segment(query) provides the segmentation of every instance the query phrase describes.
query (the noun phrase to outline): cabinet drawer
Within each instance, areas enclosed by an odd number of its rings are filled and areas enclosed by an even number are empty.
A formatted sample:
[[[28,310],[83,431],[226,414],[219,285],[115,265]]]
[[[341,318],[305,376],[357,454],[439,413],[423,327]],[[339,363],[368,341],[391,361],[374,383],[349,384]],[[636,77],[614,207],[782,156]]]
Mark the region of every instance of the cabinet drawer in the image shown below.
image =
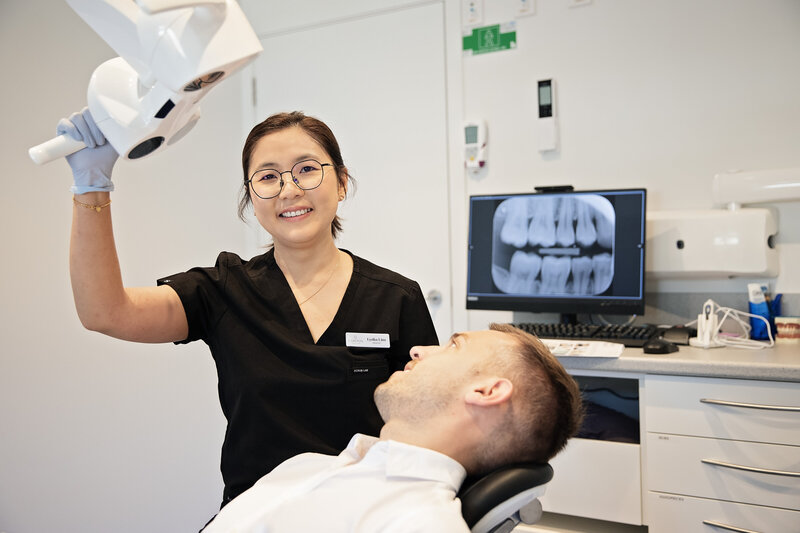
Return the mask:
[[[725,533],[729,531],[749,531],[761,533],[800,533],[800,512],[787,510],[672,495],[653,492],[648,492],[649,523],[648,533]],[[735,529],[726,529],[706,523],[703,521],[721,524]]]
[[[645,396],[646,430],[650,432],[725,438],[730,439],[796,445],[800,444],[800,383],[776,382],[748,380],[654,376],[648,375],[646,379]],[[731,404],[746,404],[750,407]]]
[[[647,433],[647,458],[648,490],[746,503],[800,510],[800,447],[682,436]],[[718,462],[766,471],[755,471],[721,465]],[[716,464],[708,464],[713,460]]]
[[[642,524],[642,499],[640,445],[634,444],[572,438],[568,443],[567,447],[550,462],[554,470],[554,479],[548,484],[545,494],[540,500],[545,511],[594,519],[638,525]]]

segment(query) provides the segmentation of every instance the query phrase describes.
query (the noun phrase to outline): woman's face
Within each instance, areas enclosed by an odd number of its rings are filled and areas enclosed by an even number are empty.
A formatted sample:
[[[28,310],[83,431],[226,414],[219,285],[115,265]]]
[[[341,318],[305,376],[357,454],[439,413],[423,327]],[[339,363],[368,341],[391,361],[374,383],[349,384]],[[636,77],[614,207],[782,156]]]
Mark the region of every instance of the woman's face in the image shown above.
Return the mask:
[[[312,245],[331,238],[331,224],[336,214],[339,202],[344,196],[347,188],[338,181],[336,172],[332,166],[325,166],[323,182],[315,189],[303,190],[294,184],[288,173],[283,175],[284,185],[279,195],[269,199],[263,199],[254,194],[251,187],[249,191],[252,200],[254,213],[262,226],[272,237],[276,247]],[[280,172],[289,171],[296,163],[308,159],[314,159],[323,164],[333,164],[331,158],[319,144],[299,126],[293,126],[264,136],[256,143],[250,161],[249,176],[260,169],[274,169]]]

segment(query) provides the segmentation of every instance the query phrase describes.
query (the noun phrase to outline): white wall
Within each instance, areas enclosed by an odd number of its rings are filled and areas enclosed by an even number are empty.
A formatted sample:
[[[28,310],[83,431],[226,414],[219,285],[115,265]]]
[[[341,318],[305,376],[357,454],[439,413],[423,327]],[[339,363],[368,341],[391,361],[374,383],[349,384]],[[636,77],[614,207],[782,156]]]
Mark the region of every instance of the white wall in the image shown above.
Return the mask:
[[[94,67],[116,54],[61,0],[4,0],[0,5],[0,50],[4,80],[0,87],[3,126],[0,148],[3,182],[0,200],[0,238],[4,259],[0,272],[0,509],[0,530],[7,533],[72,532],[196,531],[218,510],[222,488],[218,465],[224,425],[216,394],[216,373],[206,347],[201,343],[185,346],[131,344],[83,330],[75,314],[68,278],[68,237],[72,211],[69,168],[63,160],[39,167],[28,159],[27,148],[53,136],[57,119],[85,105],[85,90]],[[234,76],[213,90],[202,102],[204,117],[186,138],[163,153],[138,162],[118,161],[114,176],[113,213],[124,282],[133,285],[153,285],[156,278],[197,265],[213,264],[219,250],[241,251],[245,231],[235,215],[242,141],[241,80]]]
[[[572,184],[579,189],[647,187],[649,210],[710,209],[712,175],[730,169],[754,170],[800,166],[800,3],[793,0],[656,0],[596,0],[584,7],[570,8],[564,0],[536,0],[536,15],[515,18],[516,0],[484,0],[484,25],[516,21],[517,49],[462,58],[464,117],[486,120],[490,131],[488,171],[476,179],[466,178],[466,194],[525,192],[538,185]],[[800,276],[796,275],[800,254],[800,201],[775,204],[779,212],[780,277],[770,281],[776,292],[800,293]],[[535,132],[538,80],[552,77],[556,83],[560,149],[554,153],[538,153]],[[649,290],[677,292],[738,292],[746,303],[746,279],[707,281],[666,281],[649,284]],[[481,327],[489,320],[510,320],[510,313],[469,313],[469,327]],[[464,218],[454,220],[454,234],[466,241]],[[466,253],[453,254],[456,273],[465,268]],[[465,301],[455,293],[454,302]]]

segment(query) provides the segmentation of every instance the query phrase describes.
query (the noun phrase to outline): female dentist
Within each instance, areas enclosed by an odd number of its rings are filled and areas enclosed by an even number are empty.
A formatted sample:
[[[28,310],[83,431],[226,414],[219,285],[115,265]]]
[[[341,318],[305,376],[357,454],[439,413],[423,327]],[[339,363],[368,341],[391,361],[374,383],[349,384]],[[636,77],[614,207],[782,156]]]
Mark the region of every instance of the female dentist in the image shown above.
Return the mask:
[[[87,109],[60,121],[57,130],[85,143],[88,147],[67,157],[75,179],[70,255],[70,273],[76,308],[82,324],[88,329],[128,341],[186,343],[201,339],[209,346],[218,371],[220,404],[228,423],[220,459],[224,483],[223,506],[284,460],[301,452],[340,453],[354,433],[376,434],[383,424],[373,401],[374,388],[407,363],[411,346],[439,344],[419,284],[337,247],[334,240],[342,228],[336,210],[351,181],[334,134],[323,122],[298,112],[274,114],[253,128],[244,144],[242,195],[238,214],[251,207],[261,225],[272,237],[274,246],[267,252],[247,260],[228,252],[220,253],[213,267],[200,267],[159,279],[155,287],[124,287],[112,231],[110,192],[114,189],[110,177],[117,155],[95,124]]]

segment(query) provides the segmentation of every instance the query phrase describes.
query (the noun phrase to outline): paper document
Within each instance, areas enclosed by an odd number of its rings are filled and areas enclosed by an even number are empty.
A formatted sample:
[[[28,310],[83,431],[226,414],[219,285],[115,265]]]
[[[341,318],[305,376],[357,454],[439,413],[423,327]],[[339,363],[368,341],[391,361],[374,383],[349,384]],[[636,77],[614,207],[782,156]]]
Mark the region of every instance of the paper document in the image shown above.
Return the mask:
[[[551,352],[555,356],[597,357],[615,358],[620,356],[624,350],[624,344],[604,341],[582,340],[544,339],[540,339]]]

